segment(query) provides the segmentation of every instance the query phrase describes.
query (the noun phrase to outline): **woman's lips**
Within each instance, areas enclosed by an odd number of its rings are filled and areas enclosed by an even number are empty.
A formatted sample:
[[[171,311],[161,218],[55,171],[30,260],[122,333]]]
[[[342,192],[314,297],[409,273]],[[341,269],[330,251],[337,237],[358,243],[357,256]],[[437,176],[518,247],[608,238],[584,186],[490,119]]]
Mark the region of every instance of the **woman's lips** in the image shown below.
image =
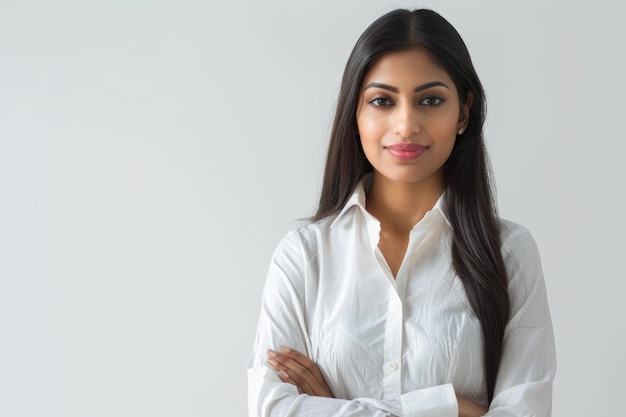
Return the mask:
[[[399,160],[404,161],[408,161],[413,160],[419,157],[428,147],[426,146],[413,143],[399,143],[394,145],[385,146],[385,149],[389,151],[393,157]]]

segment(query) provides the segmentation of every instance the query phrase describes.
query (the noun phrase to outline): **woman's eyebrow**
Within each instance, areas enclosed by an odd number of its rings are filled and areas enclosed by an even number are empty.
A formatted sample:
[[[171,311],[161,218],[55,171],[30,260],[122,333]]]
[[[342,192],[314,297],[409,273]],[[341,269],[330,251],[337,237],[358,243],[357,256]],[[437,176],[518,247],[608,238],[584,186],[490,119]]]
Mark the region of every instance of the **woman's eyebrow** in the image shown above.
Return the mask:
[[[434,81],[422,85],[415,88],[413,92],[418,92],[432,87],[439,86],[446,87],[444,88],[450,89],[448,85],[441,81]]]
[[[414,88],[414,92],[419,92],[426,89],[437,86],[441,86],[449,89],[448,85],[441,81],[432,81],[434,82],[429,82]],[[399,92],[398,88],[391,86],[387,84],[377,82],[373,82],[369,84],[363,89],[365,90],[369,88],[379,88],[387,90],[395,93]]]

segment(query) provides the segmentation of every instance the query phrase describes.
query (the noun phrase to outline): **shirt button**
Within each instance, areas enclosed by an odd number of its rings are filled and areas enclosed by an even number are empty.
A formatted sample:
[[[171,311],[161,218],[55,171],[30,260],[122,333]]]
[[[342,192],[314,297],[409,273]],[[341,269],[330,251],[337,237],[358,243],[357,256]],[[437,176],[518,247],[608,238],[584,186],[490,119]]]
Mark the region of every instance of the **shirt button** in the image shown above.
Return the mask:
[[[390,363],[389,368],[392,371],[396,371],[398,367],[397,362],[394,361]]]

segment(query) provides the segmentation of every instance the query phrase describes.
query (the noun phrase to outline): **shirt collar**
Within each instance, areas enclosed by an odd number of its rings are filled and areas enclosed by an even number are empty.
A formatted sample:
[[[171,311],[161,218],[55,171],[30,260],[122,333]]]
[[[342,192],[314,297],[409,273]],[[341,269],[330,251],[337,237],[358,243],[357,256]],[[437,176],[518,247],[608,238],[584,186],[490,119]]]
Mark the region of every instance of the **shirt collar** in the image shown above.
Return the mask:
[[[446,211],[445,195],[445,191],[444,191],[437,201],[435,205],[432,210],[427,213],[437,213],[443,218],[445,222],[450,228],[452,227],[447,215]]]
[[[373,177],[372,173],[368,173],[358,183],[353,193],[332,223],[330,227],[332,228],[337,221],[343,217],[352,207],[356,206],[360,208],[365,216],[368,217],[372,215],[366,210],[366,194],[373,182]],[[445,203],[445,190],[437,201],[433,208],[425,214],[424,219],[434,220],[434,217],[441,216],[450,228],[451,224],[446,214]]]
[[[337,216],[332,222],[331,227],[332,228],[336,222],[344,216],[351,208],[355,206],[359,207],[363,210],[364,214],[368,214],[366,208],[366,194],[371,186],[373,179],[373,175],[371,174],[367,174],[360,180],[352,194],[343,207]]]

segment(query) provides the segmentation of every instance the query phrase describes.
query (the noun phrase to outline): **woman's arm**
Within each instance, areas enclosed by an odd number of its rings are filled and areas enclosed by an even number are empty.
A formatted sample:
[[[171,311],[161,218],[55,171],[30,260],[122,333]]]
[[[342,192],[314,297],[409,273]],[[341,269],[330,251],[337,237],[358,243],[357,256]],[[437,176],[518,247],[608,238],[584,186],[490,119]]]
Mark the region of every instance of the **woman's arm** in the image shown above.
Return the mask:
[[[279,372],[279,376],[283,382],[289,383],[297,387],[299,392],[312,396],[326,397],[333,398],[332,393],[319,369],[317,365],[307,357],[301,353],[287,347],[281,346],[281,352],[272,351],[268,352],[268,363],[275,371]],[[459,417],[477,417],[484,416],[488,410],[487,407],[483,406],[468,399],[457,396]]]
[[[503,243],[503,255],[510,281],[509,292],[511,303],[511,316],[505,331],[502,357],[493,398],[487,416],[526,416],[551,417],[552,396],[552,386],[556,368],[556,357],[553,331],[547,299],[547,294],[540,259],[536,244],[529,232],[521,226],[504,223],[509,230],[508,235]]]

